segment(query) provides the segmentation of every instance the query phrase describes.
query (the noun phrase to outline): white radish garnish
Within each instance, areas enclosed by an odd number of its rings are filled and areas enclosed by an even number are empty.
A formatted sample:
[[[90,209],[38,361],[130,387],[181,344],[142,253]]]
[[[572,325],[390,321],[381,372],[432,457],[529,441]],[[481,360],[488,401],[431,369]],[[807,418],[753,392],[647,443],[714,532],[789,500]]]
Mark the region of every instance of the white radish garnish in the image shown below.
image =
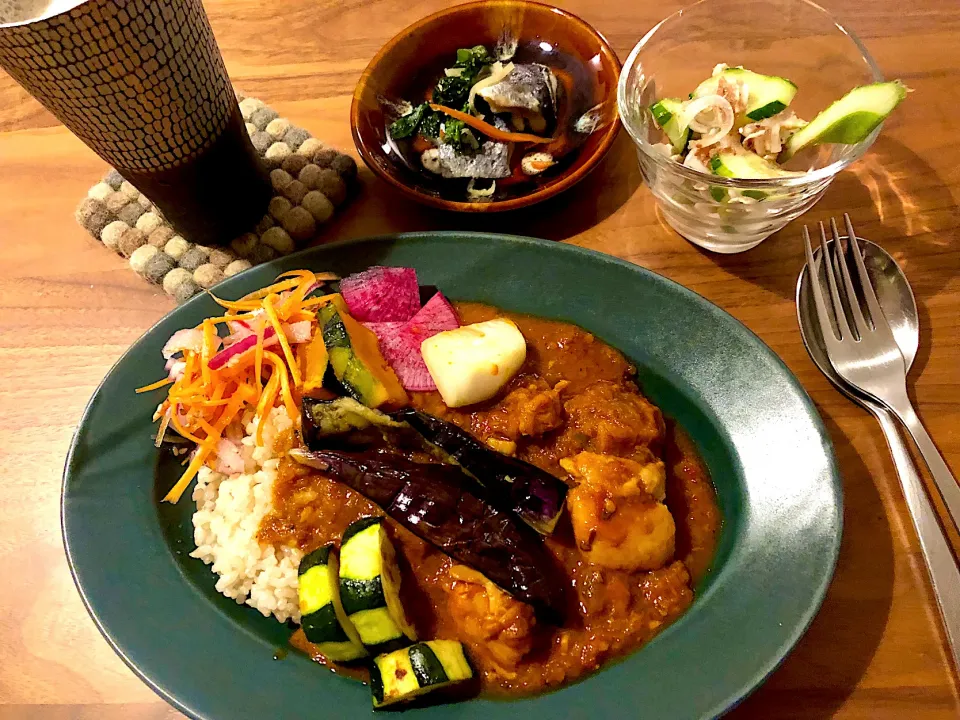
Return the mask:
[[[421,346],[422,357],[445,404],[451,408],[461,407],[491,399],[519,370],[526,359],[526,342],[516,324],[504,317],[478,323],[439,333],[425,340]]]

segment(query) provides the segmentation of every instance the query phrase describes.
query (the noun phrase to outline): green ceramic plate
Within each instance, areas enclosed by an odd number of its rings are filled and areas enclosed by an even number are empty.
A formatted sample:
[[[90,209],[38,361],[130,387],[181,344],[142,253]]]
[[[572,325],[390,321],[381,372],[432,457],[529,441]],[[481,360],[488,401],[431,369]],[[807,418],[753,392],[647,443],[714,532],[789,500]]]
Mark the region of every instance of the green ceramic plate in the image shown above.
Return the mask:
[[[808,396],[776,355],[734,318],[686,289],[637,266],[571,246],[513,237],[456,233],[424,233],[324,246],[256,268],[218,286],[219,294],[233,298],[267,284],[281,271],[302,267],[348,273],[375,264],[415,266],[423,283],[438,285],[451,298],[489,302],[508,309],[575,322],[626,353],[636,363],[643,391],[692,435],[710,469],[725,520],[718,555],[690,610],[645,648],[578,683],[539,697],[508,702],[480,700],[413,711],[418,718],[495,719],[546,717],[707,719],[728,710],[766,678],[799,639],[818,609],[834,570],[841,534],[842,493],[828,436]],[[286,646],[289,629],[216,593],[210,569],[188,555],[193,548],[190,494],[175,507],[158,501],[177,476],[177,467],[166,467],[150,438],[157,395],[134,395],[133,389],[155,380],[162,371],[160,348],[172,333],[219,311],[213,301],[201,295],[166,317],[134,344],[103,381],[87,408],[66,463],[62,500],[63,541],[76,583],[92,617],[120,657],[160,695],[192,718],[362,718],[372,711],[367,687],[330,673],[294,652],[276,661],[275,651]]]

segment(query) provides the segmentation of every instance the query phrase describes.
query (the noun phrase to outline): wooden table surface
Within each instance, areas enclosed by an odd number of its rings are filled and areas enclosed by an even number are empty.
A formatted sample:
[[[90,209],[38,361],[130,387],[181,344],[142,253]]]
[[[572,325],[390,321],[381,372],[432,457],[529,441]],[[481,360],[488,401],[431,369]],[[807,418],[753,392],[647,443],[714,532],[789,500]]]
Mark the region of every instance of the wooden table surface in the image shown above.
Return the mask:
[[[174,306],[172,300],[131,272],[125,261],[92,240],[73,220],[73,208],[106,166],[5,75],[0,72],[0,468],[0,719],[152,719],[179,717],[116,657],[88,617],[70,578],[61,543],[59,517],[61,470],[70,439],[89,395],[116,359],[140,334]],[[713,301],[745,323],[781,356],[816,402],[834,442],[846,493],[843,540],[837,572],[821,611],[804,638],[767,683],[730,715],[735,718],[952,718],[960,714],[956,685],[917,542],[882,435],[872,417],[839,395],[813,365],[802,346],[794,311],[794,286],[802,262],[798,222],[741,256],[718,256],[699,251],[662,224],[641,178],[628,138],[623,133],[608,158],[575,192],[513,215],[480,218],[444,214],[408,204],[364,170],[362,193],[324,236],[324,241],[391,231],[434,229],[480,229],[542,236],[615,254],[673,279]],[[938,0],[823,0],[826,5],[863,37],[888,77],[902,77],[915,91],[863,161],[840,175],[806,222],[850,210],[859,232],[891,251],[908,273],[918,300],[923,333],[911,383],[920,413],[955,472],[960,472],[960,149],[957,128],[960,99],[960,4]],[[351,92],[370,56],[401,28],[444,4],[438,0],[271,0],[208,0],[206,6],[234,83],[331,144],[352,152],[348,120]],[[624,59],[634,42],[679,3],[577,0],[562,4],[601,29]]]

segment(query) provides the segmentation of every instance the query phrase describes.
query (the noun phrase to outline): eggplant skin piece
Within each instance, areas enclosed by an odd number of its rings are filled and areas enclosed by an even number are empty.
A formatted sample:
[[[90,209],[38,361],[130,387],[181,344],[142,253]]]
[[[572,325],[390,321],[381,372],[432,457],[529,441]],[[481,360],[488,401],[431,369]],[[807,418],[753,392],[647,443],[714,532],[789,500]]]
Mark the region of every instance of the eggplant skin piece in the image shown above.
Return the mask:
[[[378,504],[389,516],[416,535],[436,546],[456,560],[473,568],[518,599],[531,605],[539,618],[548,623],[561,624],[564,616],[565,586],[557,570],[554,558],[545,547],[541,538],[514,515],[488,496],[487,490],[455,465],[417,463],[397,455],[294,449],[289,454],[298,462],[326,473]]]
[[[568,487],[563,481],[534,465],[502,454],[490,449],[458,426],[408,407],[391,415],[394,419],[407,422],[428,441],[444,452],[488,489],[491,494],[508,496],[510,508],[534,529],[545,536],[552,533],[564,507]]]

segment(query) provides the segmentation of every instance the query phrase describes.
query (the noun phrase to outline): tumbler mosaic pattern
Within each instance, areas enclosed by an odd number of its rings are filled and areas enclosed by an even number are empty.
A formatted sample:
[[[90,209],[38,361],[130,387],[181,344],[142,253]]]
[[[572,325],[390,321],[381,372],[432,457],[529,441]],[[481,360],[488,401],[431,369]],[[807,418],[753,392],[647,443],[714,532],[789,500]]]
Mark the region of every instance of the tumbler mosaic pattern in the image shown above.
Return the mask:
[[[200,0],[90,0],[57,16],[24,24],[0,27],[0,65],[75,134],[114,167],[144,172],[171,170],[204,152],[227,126],[235,101],[224,64]],[[15,17],[17,1],[0,0],[0,22]]]

